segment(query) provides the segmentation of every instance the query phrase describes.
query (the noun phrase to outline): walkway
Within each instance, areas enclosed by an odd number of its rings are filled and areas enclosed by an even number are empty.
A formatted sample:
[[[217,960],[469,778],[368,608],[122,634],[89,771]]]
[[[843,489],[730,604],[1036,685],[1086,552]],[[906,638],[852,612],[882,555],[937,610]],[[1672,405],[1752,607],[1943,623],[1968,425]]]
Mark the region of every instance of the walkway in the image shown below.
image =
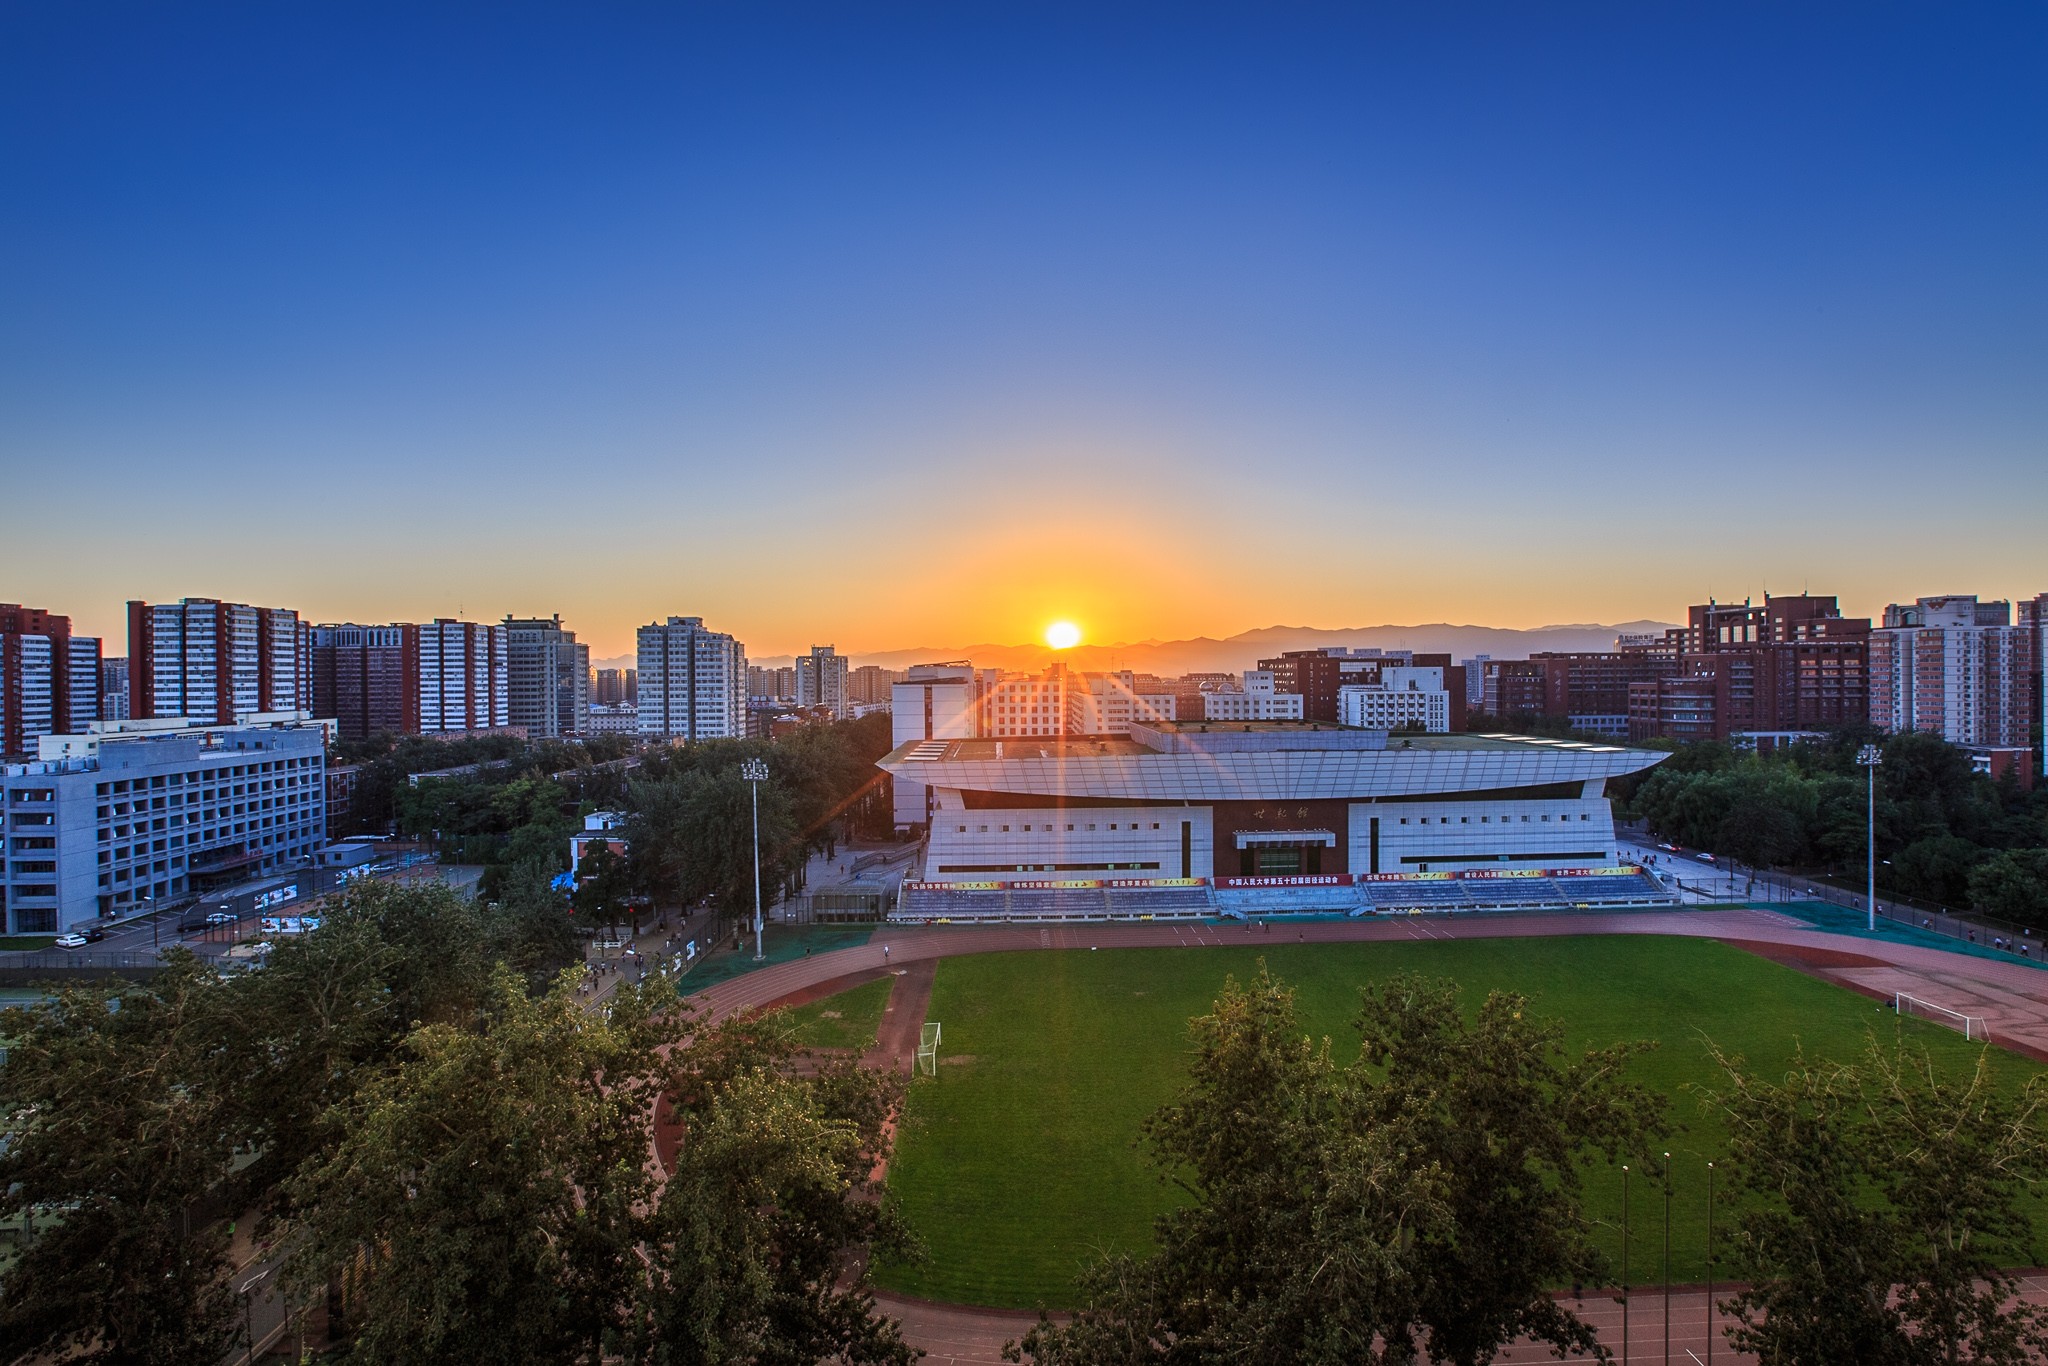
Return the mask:
[[[1677,935],[1721,940],[1870,996],[1888,999],[1898,990],[1985,1019],[1996,1042],[2048,1062],[2048,973],[2028,964],[1977,957],[1914,944],[1828,933],[1776,910],[1754,908],[1598,914],[1463,914],[1248,926],[1232,924],[1135,924],[881,927],[867,944],[777,964],[715,985],[690,998],[713,1021],[780,1003],[837,979],[903,969],[882,1030],[886,1041],[920,1024],[938,959],[990,952],[1238,945],[1279,942],[1360,942],[1618,934]],[[928,1302],[884,1293],[877,1297],[883,1311],[902,1320],[906,1339],[925,1350],[931,1366],[995,1366],[1004,1343],[1021,1338],[1035,1318],[1018,1312]],[[1707,1359],[1705,1294],[1691,1286],[1672,1295],[1671,1362],[1694,1363]],[[1664,1362],[1664,1305],[1661,1290],[1636,1290],[1630,1308],[1630,1361]],[[1589,1296],[1581,1308],[1619,1354],[1622,1311],[1610,1298]],[[1546,1351],[1523,1345],[1501,1355],[1502,1362],[1553,1360]],[[2025,1281],[2026,1298],[2048,1303],[2048,1280],[2036,1274]],[[1745,1362],[1716,1336],[1713,1361]],[[878,1045],[875,1060],[891,1061]]]

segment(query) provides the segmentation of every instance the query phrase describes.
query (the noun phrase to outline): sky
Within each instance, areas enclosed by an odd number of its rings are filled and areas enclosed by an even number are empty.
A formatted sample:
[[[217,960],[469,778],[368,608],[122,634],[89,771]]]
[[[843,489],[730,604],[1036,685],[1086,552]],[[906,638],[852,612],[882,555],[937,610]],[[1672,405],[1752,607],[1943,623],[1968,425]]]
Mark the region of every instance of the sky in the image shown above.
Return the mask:
[[[830,641],[845,651],[1030,639],[1061,618],[1101,641],[1442,620],[1504,626],[1680,618],[1687,603],[1810,588],[1859,615],[1923,594],[2048,592],[2048,6],[1690,5],[509,4],[11,5],[0,7],[0,599],[51,608],[118,642],[126,598],[229,597],[354,622],[560,613],[600,657],[628,652],[637,623],[694,614],[767,656]]]

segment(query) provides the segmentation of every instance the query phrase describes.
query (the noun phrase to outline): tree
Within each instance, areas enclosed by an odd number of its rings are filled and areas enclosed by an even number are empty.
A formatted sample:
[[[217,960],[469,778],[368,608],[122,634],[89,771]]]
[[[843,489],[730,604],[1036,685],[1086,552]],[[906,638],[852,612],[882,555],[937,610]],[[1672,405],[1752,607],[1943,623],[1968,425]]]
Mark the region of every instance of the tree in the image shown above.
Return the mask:
[[[1860,1067],[1799,1058],[1781,1083],[1746,1074],[1738,1060],[1718,1054],[1728,1089],[1708,1098],[1728,1120],[1734,1188],[1744,1196],[1730,1245],[1736,1275],[1751,1284],[1723,1304],[1742,1321],[1727,1332],[1732,1344],[1768,1363],[1855,1361],[1880,1366],[1923,1366],[1961,1361],[2017,1366],[2048,1349],[2048,1319],[2039,1308],[2014,1301],[2017,1279],[2001,1268],[2029,1260],[2030,1225],[2018,1206],[2024,1188],[2048,1171],[2048,1145],[2040,1121],[2043,1087],[2037,1078],[2015,1099],[1992,1088],[1985,1054],[1965,1083],[1943,1082],[1926,1056],[1882,1048],[1873,1037]]]
[[[35,1214],[39,1230],[8,1270],[0,1317],[10,1359],[21,1353],[117,1366],[216,1360],[226,1351],[236,1327],[225,1231],[192,1227],[191,1206],[227,1176],[233,1143],[215,1087],[207,1084],[216,978],[187,954],[179,953],[153,983],[70,988],[29,1009],[7,1011],[0,1026],[12,1039],[0,1078],[0,1111],[7,1135],[0,1145],[0,1218]]]
[[[433,1023],[411,1033],[396,1069],[373,1076],[329,1121],[339,1140],[291,1183],[304,1240],[295,1260],[296,1280],[317,1285],[355,1268],[352,1359],[396,1363],[595,1362],[623,1321],[632,1283],[635,1207],[649,1195],[647,1120],[664,1075],[656,1050],[668,1038],[642,993],[628,989],[616,999],[608,1021],[584,1012],[569,982],[536,999],[512,973],[500,968],[477,1028]]]
[[[2048,928],[2048,849],[2020,849],[2005,851],[1979,864],[1970,874],[1968,882],[1971,905],[1977,911],[2037,928]]]
[[[1358,1021],[1363,1046],[1348,1067],[1300,1034],[1292,994],[1264,970],[1247,988],[1228,982],[1212,1013],[1193,1022],[1190,1084],[1146,1124],[1147,1142],[1163,1176],[1183,1186],[1189,1203],[1158,1220],[1154,1255],[1105,1259],[1083,1279],[1089,1306],[1064,1328],[1041,1322],[1017,1349],[1041,1363],[1282,1361],[1344,1362],[1489,1361],[1504,1343],[1526,1334],[1564,1351],[1595,1349],[1594,1332],[1546,1291],[1562,1281],[1598,1278],[1604,1268],[1580,1205],[1580,1167],[1596,1153],[1612,1158],[1661,1133],[1661,1101],[1622,1077],[1631,1046],[1567,1056],[1558,1026],[1536,1020],[1520,997],[1494,993],[1468,1021],[1450,984],[1405,977],[1365,993]]]

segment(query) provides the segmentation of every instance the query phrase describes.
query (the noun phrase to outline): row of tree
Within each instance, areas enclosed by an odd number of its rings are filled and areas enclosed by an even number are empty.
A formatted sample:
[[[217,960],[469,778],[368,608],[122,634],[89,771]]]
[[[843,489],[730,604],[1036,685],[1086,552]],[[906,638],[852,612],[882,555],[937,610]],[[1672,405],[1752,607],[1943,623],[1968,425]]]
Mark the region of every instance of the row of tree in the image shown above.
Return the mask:
[[[606,915],[631,898],[662,905],[694,905],[707,899],[724,908],[752,907],[755,796],[742,765],[758,759],[769,774],[758,791],[762,883],[768,902],[798,889],[810,854],[835,851],[842,837],[887,835],[894,820],[886,774],[874,766],[890,747],[889,719],[878,714],[854,721],[802,727],[777,740],[732,740],[632,749],[607,757],[554,743],[530,747],[495,737],[456,743],[435,767],[475,765],[474,771],[410,782],[405,767],[433,757],[433,745],[408,741],[379,759],[394,786],[381,806],[399,833],[435,840],[445,859],[485,865],[483,895],[498,896],[511,882],[544,880],[568,868],[568,841],[590,809],[625,811],[630,853],[621,867],[600,865],[579,908]]]
[[[876,1315],[855,1254],[911,1245],[871,1182],[898,1083],[849,1064],[794,1069],[787,1039],[746,1024],[698,1029],[665,977],[621,989],[597,1015],[535,945],[561,948],[569,931],[561,897],[526,906],[469,902],[440,888],[351,887],[315,933],[278,943],[263,969],[226,977],[182,954],[149,983],[73,988],[0,1019],[9,1048],[0,1073],[0,1217],[32,1219],[34,1233],[0,1282],[0,1334],[6,1353],[119,1364],[218,1361],[239,1323],[224,1215],[259,1208],[265,1237],[287,1256],[287,1283],[296,1301],[333,1303],[351,1360],[380,1363],[910,1361],[894,1325]]]
[[[1721,741],[1687,744],[1635,783],[1620,785],[1617,813],[1645,820],[1651,829],[1679,843],[1713,851],[1754,868],[1802,867],[1861,874],[1868,845],[1867,777],[1854,758],[1862,744],[1881,743],[1882,761],[1877,770],[1875,817],[1880,889],[2048,928],[2048,792],[2022,793],[2011,781],[1997,782],[1973,771],[1968,752],[1925,733],[1885,737],[1867,728],[1848,728],[1829,737],[1766,754],[1740,754]]]
[[[1657,1149],[1669,1124],[1662,1099],[1627,1078],[1638,1044],[1567,1054],[1559,1024],[1538,1020],[1519,996],[1493,994],[1468,1018],[1449,984],[1406,977],[1365,992],[1357,1022],[1362,1046],[1348,1061],[1302,1034],[1291,991],[1263,971],[1250,985],[1228,984],[1211,1014],[1191,1022],[1191,1078],[1181,1094],[1146,1123],[1146,1142],[1162,1177],[1182,1189],[1187,1203],[1157,1220],[1155,1252],[1106,1258],[1086,1273],[1087,1307],[1064,1326],[1043,1320],[1010,1353],[1047,1366],[1237,1363],[1486,1363],[1524,1335],[1557,1352],[1608,1357],[1593,1330],[1554,1288],[1613,1283],[1579,1198],[1586,1168]],[[1705,1099],[1727,1119],[1735,1216],[1723,1267],[1750,1287],[1726,1301],[1732,1345],[1776,1366],[2037,1362],[2048,1348],[2044,1311],[2015,1300],[2010,1265],[2031,1260],[2033,1233],[2023,1204],[2028,1186],[2048,1174],[2039,1079],[2017,1098],[1990,1087],[1984,1065],[1960,1084],[1876,1040],[1857,1067],[1802,1059],[1782,1083],[1757,1078],[1723,1056],[1724,1087]]]

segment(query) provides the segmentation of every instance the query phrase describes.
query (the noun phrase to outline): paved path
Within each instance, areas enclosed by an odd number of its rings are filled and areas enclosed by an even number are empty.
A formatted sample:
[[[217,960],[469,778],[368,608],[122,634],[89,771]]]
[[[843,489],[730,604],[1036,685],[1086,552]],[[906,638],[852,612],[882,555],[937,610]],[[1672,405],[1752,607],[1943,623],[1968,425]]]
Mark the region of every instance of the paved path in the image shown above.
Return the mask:
[[[838,978],[902,969],[883,1028],[885,1040],[922,1022],[937,959],[989,952],[1234,945],[1296,942],[1358,942],[1611,934],[1672,935],[1721,939],[1871,996],[1888,999],[1899,990],[1985,1019],[1996,1042],[2048,1061],[2048,974],[2035,967],[1882,940],[1831,934],[1770,910],[1738,909],[1588,914],[1459,914],[1272,925],[1138,924],[884,927],[866,944],[772,966],[716,985],[691,998],[713,1021],[782,1002]],[[907,1340],[925,1349],[932,1366],[980,1366],[999,1362],[1003,1343],[1020,1338],[1034,1320],[1031,1314],[921,1301],[882,1293],[879,1304],[903,1323]],[[1671,1363],[1706,1361],[1706,1296],[1694,1286],[1672,1295]],[[1638,1290],[1630,1306],[1630,1362],[1665,1362],[1662,1290]],[[1608,1298],[1588,1296],[1581,1310],[1619,1354],[1622,1310]],[[1524,1344],[1498,1358],[1505,1363],[1555,1360],[1546,1351]],[[2048,1280],[2036,1275],[2024,1283],[2027,1299],[2048,1303]],[[1745,1362],[1716,1336],[1713,1361]]]

